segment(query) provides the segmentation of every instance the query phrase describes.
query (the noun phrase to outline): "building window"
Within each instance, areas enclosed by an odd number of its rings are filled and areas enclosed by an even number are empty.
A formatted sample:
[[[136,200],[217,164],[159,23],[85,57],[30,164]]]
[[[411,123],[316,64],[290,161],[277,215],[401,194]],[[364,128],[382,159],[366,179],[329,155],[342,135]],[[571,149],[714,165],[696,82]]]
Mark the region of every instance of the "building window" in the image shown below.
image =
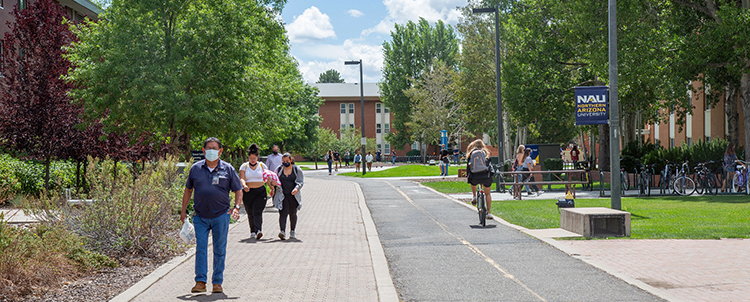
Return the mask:
[[[388,114],[389,112],[390,114],[390,111],[388,107],[384,107],[384,113]]]
[[[711,137],[710,136],[706,136],[705,139],[706,142],[710,142],[711,141]]]
[[[385,125],[384,123],[384,133],[390,133],[390,124],[386,123]]]
[[[349,112],[350,114],[354,114],[355,113],[354,108],[354,103],[350,103],[349,106]]]
[[[384,154],[390,154],[391,152],[390,148],[390,144],[388,143],[385,144]]]
[[[341,129],[346,129],[346,124],[341,124]]]
[[[380,114],[381,113],[381,109],[382,105],[381,103],[377,103],[376,106],[376,113]]]
[[[687,137],[687,145],[689,148],[692,144],[692,139],[691,137]]]
[[[376,132],[377,134],[381,134],[382,132],[382,124],[378,123],[376,126]]]
[[[354,129],[354,124],[349,124],[349,127],[352,129]]]
[[[0,0],[0,8],[4,8],[4,0]]]
[[[346,104],[342,103],[341,105],[340,103],[340,113],[342,114],[346,114],[347,110],[346,112]]]
[[[382,150],[381,144],[377,144],[377,150]]]
[[[20,9],[24,9],[26,8],[27,0],[18,0],[18,8]]]
[[[3,62],[4,56],[3,51],[3,41],[0,41],[0,77],[2,77],[4,76],[3,71],[4,71],[3,66]],[[2,4],[2,0],[0,0],[0,4]]]
[[[670,144],[669,148],[673,148],[675,143],[675,139],[674,138],[670,138],[670,142],[669,146]]]

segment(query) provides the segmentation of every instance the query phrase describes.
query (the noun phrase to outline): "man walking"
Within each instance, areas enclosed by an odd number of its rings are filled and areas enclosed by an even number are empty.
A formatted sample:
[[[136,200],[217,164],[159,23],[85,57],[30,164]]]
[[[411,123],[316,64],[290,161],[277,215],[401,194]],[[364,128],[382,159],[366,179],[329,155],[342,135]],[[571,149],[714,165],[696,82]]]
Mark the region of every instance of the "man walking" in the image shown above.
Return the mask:
[[[282,165],[282,155],[278,153],[280,152],[279,149],[278,145],[273,145],[272,150],[272,154],[268,155],[266,162],[266,165],[270,171],[276,171],[277,168]]]
[[[213,236],[213,274],[211,280],[213,284],[212,293],[222,293],[223,273],[225,266],[225,261],[228,229],[230,216],[238,219],[239,211],[242,201],[242,186],[239,178],[233,166],[219,159],[223,150],[221,140],[212,137],[205,140],[203,148],[205,159],[195,163],[190,169],[183,196],[182,204],[181,219],[183,223],[187,217],[186,210],[191,196],[194,191],[194,207],[196,214],[193,218],[196,240],[195,269],[195,279],[196,283],[190,292],[195,293],[206,292],[207,274],[207,265],[208,235],[210,230]],[[230,208],[229,191],[235,192],[235,206]]]

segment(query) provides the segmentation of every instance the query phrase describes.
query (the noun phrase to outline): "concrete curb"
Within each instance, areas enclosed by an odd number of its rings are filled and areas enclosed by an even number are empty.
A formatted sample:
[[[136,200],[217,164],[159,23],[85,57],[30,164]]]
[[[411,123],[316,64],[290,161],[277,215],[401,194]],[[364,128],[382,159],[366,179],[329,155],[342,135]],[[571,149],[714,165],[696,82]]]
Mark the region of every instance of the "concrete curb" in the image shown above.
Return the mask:
[[[358,200],[370,252],[379,300],[383,302],[388,301],[393,301],[398,302],[399,298],[393,282],[381,242],[376,227],[366,203],[363,193],[359,184],[353,181],[356,188]]]
[[[574,258],[582,261],[629,284],[665,300],[677,302],[683,301],[665,290],[654,287],[645,283],[609,266],[605,263],[582,255],[575,249],[551,238],[534,236],[536,235],[529,233],[527,228],[512,224],[496,216],[493,219],[502,224],[522,232],[547,244],[561,251]],[[439,192],[432,188],[422,185],[420,182],[419,185],[466,207],[476,211],[475,207],[444,193]]]
[[[195,247],[191,247],[184,255],[176,257],[165,263],[122,293],[109,300],[111,302],[127,302],[132,300],[145,291],[177,267],[193,257],[196,251]],[[247,214],[238,220],[234,225],[229,228],[229,231],[239,225],[247,219]],[[209,241],[208,246],[212,245],[212,240],[209,236]]]

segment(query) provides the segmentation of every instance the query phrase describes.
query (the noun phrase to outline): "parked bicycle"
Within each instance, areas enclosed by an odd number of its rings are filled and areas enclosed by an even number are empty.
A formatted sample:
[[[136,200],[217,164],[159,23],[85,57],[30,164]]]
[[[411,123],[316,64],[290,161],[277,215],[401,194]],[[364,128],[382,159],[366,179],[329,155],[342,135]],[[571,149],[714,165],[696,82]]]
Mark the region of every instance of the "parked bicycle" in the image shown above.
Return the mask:
[[[696,164],[694,178],[696,185],[696,193],[701,194],[715,195],[719,192],[718,180],[716,176],[708,167],[708,165],[714,163],[714,161],[707,161],[707,162]]]
[[[638,163],[638,166],[640,170],[637,177],[637,182],[638,196],[650,196],[652,180],[652,173],[653,165],[647,165]]]
[[[748,175],[750,171],[747,166],[750,162],[740,160],[736,160],[737,168],[733,177],[732,182],[732,193],[738,193],[743,191],[747,194],[750,194],[750,185],[748,182]]]
[[[586,171],[581,175],[581,180],[586,182],[586,183],[582,185],[582,190],[587,190],[592,191],[593,189],[593,182],[591,176],[590,162],[586,161],[587,162],[577,162],[575,166],[575,169],[582,169]]]
[[[676,173],[676,165],[667,160],[663,160],[665,161],[665,165],[660,173],[660,177],[658,185],[656,186],[660,188],[660,194],[664,195],[665,194],[673,193],[673,187],[672,185],[674,176]]]
[[[678,173],[674,180],[673,184],[673,188],[674,192],[685,197],[694,193],[696,188],[694,180],[690,178],[688,174],[689,172],[689,166],[687,161],[681,165],[681,168]]]
[[[622,195],[625,195],[625,191],[629,190],[629,177],[628,173],[622,164],[623,159],[620,159],[621,164],[620,173],[621,183],[620,181],[621,187]]]

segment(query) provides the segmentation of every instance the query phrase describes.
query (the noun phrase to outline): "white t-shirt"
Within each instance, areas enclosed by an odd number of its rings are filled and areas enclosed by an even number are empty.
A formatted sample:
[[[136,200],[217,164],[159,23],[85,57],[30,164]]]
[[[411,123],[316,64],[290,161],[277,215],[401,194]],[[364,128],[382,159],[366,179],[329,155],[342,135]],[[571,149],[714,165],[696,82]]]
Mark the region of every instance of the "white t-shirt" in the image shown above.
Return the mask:
[[[527,169],[532,170],[532,168],[535,164],[535,162],[532,158],[531,156],[527,156],[523,163],[523,167]]]
[[[249,164],[249,162],[246,162],[241,165],[240,170],[244,170],[244,178],[246,182],[263,182],[263,173],[264,169],[267,169],[266,165],[258,160],[254,170]]]
[[[370,154],[368,154],[365,158],[367,163],[371,163],[373,160],[373,156]]]

